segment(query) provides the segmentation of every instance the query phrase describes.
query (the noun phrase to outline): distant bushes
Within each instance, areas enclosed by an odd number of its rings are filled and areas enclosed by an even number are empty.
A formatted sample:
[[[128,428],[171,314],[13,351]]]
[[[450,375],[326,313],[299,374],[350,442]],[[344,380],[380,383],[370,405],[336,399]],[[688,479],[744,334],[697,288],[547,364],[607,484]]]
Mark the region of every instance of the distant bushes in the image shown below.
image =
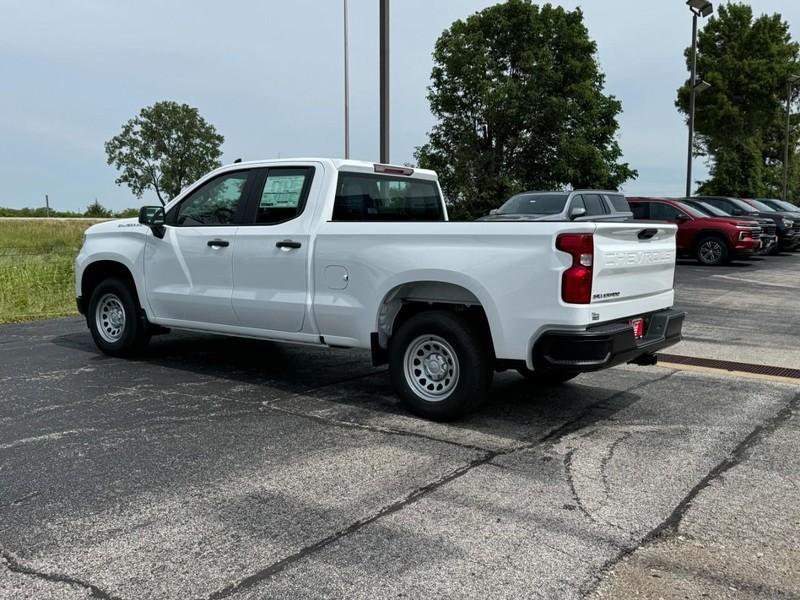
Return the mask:
[[[48,212],[50,217],[63,218],[82,218],[86,217],[93,218],[125,218],[138,216],[139,210],[136,208],[129,208],[115,212],[108,209],[96,200],[87,207],[84,212],[70,211],[57,211],[52,209]],[[46,207],[30,208],[23,208],[19,209],[0,207],[0,217],[39,217],[43,218],[48,216]]]

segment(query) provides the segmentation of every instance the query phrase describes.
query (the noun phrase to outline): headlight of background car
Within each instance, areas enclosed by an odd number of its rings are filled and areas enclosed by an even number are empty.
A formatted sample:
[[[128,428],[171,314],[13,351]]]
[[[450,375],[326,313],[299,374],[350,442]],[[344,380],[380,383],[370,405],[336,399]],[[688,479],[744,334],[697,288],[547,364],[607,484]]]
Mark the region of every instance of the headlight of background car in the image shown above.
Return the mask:
[[[785,219],[784,217],[783,222],[784,227],[789,228],[791,228],[793,225],[793,221],[788,219]]]

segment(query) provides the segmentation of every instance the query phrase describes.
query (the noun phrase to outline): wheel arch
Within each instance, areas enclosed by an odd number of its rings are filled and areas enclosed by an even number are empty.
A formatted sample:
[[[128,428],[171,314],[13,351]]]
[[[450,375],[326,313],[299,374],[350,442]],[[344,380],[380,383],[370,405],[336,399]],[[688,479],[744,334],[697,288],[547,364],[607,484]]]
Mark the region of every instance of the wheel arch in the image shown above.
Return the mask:
[[[131,285],[141,307],[145,306],[141,296],[140,286],[137,285],[132,269],[121,261],[110,258],[103,258],[92,262],[84,266],[81,274],[80,285],[79,308],[83,314],[87,313],[92,293],[101,282],[112,277],[117,277],[126,281]]]
[[[486,290],[476,282],[469,280],[461,274],[445,272],[435,273],[428,273],[423,276],[411,277],[394,281],[385,287],[383,293],[378,294],[379,300],[377,307],[372,338],[373,358],[376,363],[380,363],[393,333],[407,320],[416,314],[430,310],[450,310],[467,315],[481,324],[486,334],[488,342],[493,352],[496,344],[501,339],[500,320],[495,306]]]

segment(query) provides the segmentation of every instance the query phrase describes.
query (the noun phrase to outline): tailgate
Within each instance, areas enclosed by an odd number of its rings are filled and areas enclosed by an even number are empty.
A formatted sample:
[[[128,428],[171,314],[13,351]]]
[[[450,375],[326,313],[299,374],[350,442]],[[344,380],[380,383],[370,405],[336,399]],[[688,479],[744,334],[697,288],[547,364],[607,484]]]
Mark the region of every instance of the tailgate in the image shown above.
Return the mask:
[[[676,225],[664,223],[642,222],[597,223],[594,235],[594,269],[592,291],[592,304],[640,298],[660,294],[673,288],[676,251]]]

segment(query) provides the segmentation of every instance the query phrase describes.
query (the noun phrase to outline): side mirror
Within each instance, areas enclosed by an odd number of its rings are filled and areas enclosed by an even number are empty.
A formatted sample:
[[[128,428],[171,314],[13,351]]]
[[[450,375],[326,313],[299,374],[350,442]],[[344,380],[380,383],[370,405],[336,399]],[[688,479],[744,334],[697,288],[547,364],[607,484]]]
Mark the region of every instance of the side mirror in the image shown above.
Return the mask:
[[[675,220],[681,222],[687,221],[690,219],[687,215],[682,213],[678,213],[676,216]]]
[[[741,209],[737,207],[734,207],[732,210],[732,215],[739,216],[744,214],[744,211]]]
[[[498,213],[498,209],[492,209],[489,211],[489,215],[496,215]]]
[[[585,207],[573,207],[570,211],[569,216],[571,220],[573,220],[586,215],[587,211]]]
[[[140,208],[138,220],[140,224],[150,227],[156,237],[162,238],[164,234],[165,216],[164,206],[145,206]]]

